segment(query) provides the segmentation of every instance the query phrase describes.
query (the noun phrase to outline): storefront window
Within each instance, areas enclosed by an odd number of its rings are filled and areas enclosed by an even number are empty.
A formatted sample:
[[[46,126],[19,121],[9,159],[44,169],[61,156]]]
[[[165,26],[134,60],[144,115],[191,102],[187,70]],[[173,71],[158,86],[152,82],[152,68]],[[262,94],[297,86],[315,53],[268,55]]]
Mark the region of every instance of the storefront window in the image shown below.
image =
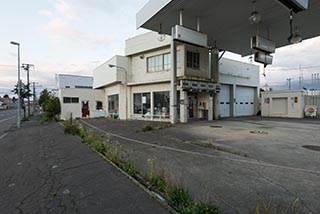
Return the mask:
[[[170,114],[170,101],[169,92],[154,92],[154,115],[157,117],[161,117],[168,118]]]
[[[151,101],[151,97],[150,93],[135,93],[134,96],[134,114],[141,114],[143,115],[150,114]]]
[[[108,96],[108,111],[109,115],[118,115],[119,111],[119,95],[117,94],[118,95],[114,95]]]

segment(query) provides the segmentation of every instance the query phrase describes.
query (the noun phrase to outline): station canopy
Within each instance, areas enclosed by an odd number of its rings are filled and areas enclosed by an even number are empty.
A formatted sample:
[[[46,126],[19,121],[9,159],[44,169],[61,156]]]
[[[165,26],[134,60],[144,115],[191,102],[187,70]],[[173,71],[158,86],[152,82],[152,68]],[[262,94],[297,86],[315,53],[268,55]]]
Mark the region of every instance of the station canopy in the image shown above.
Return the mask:
[[[182,9],[183,19],[183,26],[196,30],[198,20],[199,20],[201,32],[208,35],[208,46],[215,46],[221,50],[237,53],[243,56],[253,54],[250,45],[250,38],[255,35],[258,35],[273,41],[277,48],[284,46],[289,45],[288,38],[291,35],[290,30],[290,9],[283,4],[278,0],[176,0],[151,0],[137,13],[137,28],[144,28],[164,34],[171,35],[171,28],[180,23],[180,12]],[[298,12],[293,14],[293,32],[298,31],[302,38],[305,39],[316,37],[320,35],[320,0],[309,0],[307,9]],[[260,16],[262,20],[257,24],[253,24],[249,22],[249,18],[255,10]],[[292,0],[293,2],[304,0]]]

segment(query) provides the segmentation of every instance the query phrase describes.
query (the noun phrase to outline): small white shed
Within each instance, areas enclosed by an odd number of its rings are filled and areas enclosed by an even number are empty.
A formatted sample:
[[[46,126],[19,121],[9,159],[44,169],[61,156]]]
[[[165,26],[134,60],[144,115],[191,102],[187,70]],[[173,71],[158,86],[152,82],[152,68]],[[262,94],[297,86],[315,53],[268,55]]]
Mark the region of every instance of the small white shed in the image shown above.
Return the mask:
[[[261,96],[261,115],[267,117],[278,117],[299,118],[303,118],[304,116],[304,110],[305,102],[304,98],[305,94],[305,91],[301,90],[289,90],[285,91],[277,91],[263,92]]]

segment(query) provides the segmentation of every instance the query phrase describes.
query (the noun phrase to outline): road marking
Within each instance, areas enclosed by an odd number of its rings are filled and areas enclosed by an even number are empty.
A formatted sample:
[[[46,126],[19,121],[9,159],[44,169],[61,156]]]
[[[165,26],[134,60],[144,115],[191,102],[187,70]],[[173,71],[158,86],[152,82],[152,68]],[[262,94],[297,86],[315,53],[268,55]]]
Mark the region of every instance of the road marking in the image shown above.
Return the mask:
[[[15,116],[10,117],[5,119],[0,120],[0,123],[4,122],[11,119],[15,118]]]
[[[90,127],[106,134],[107,135],[116,137],[122,139],[140,144],[162,149],[179,152],[181,153],[190,154],[198,156],[208,157],[211,158],[222,159],[234,162],[240,162],[248,164],[257,165],[268,167],[283,169],[291,170],[301,172],[310,173],[320,175],[320,171],[315,170],[311,170],[300,168],[291,167],[273,164],[266,163],[258,161],[254,161],[239,159],[224,157],[217,156],[215,155],[198,152],[191,151],[165,146],[153,144],[138,140],[133,139],[119,135],[108,132],[97,127],[83,120],[81,120],[82,122]]]
[[[4,138],[7,134],[6,132],[5,134],[4,134],[0,136],[0,140]]]

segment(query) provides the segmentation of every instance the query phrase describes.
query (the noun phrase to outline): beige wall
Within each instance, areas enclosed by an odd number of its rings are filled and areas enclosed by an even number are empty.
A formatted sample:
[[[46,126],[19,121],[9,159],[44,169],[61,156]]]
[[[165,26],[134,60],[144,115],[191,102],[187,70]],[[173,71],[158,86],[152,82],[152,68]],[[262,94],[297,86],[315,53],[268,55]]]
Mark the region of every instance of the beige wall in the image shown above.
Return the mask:
[[[276,91],[274,92],[266,92],[262,93],[261,100],[261,112],[262,116],[271,117],[284,117],[299,118],[303,118],[304,114],[303,112],[304,108],[304,92],[302,91]]]
[[[207,48],[201,48],[199,47],[186,44],[185,43],[184,48],[182,62],[182,63],[184,70],[184,76],[191,77],[197,77],[201,78],[208,79],[210,78],[209,69],[209,52]],[[189,68],[188,69],[186,60],[187,58],[187,51],[196,52],[196,53],[200,53],[200,69],[195,69]]]
[[[82,101],[89,101],[89,106],[90,116],[93,116],[96,109],[96,101],[102,101],[103,103],[103,108],[105,111],[106,107],[106,103],[104,100],[104,92],[103,90],[83,89],[60,89],[58,93],[61,105],[61,119],[69,119],[71,112],[73,118],[82,117],[82,113],[81,111],[82,105]],[[78,97],[79,99],[79,103],[63,103],[63,97]]]

